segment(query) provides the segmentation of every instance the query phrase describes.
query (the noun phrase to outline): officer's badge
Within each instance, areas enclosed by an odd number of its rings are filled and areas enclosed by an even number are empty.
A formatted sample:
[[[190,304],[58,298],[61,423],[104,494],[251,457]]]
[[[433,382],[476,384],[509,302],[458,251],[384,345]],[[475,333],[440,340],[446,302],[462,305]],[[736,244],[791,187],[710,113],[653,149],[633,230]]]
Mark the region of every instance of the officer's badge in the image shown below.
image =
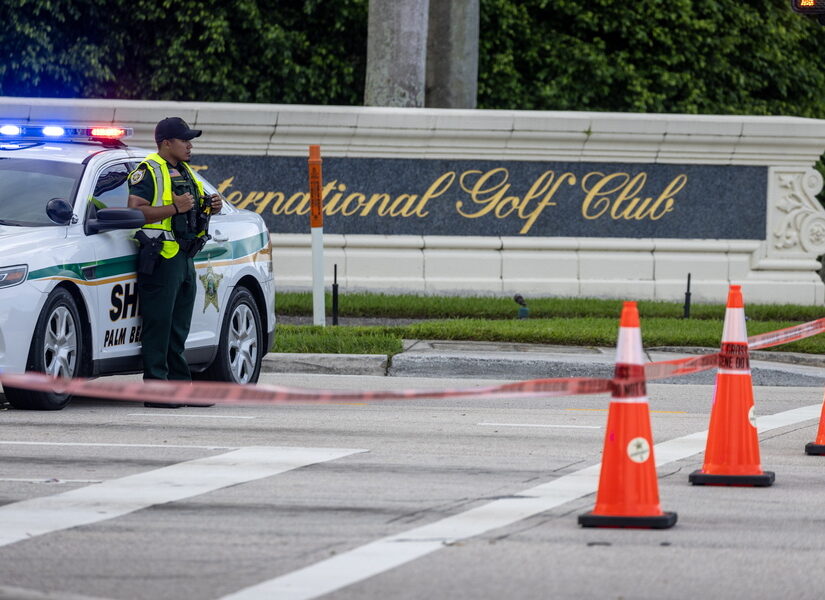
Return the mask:
[[[220,274],[216,274],[210,264],[207,268],[206,274],[199,276],[200,279],[204,287],[204,303],[203,310],[204,314],[209,305],[213,304],[218,312],[220,312],[218,301],[218,287],[223,276]]]
[[[138,169],[133,172],[130,176],[129,181],[131,185],[135,185],[139,183],[144,178],[146,171],[142,169]]]

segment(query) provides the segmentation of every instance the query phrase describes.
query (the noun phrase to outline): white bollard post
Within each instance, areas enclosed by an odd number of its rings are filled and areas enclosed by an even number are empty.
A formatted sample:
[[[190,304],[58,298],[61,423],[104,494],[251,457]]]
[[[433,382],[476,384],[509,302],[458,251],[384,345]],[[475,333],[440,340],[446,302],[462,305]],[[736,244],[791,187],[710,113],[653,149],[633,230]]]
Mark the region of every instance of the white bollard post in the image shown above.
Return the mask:
[[[312,251],[313,303],[313,325],[325,326],[324,270],[323,239],[322,173],[322,162],[319,145],[310,145],[309,150],[309,157],[308,161],[309,169],[310,217]]]

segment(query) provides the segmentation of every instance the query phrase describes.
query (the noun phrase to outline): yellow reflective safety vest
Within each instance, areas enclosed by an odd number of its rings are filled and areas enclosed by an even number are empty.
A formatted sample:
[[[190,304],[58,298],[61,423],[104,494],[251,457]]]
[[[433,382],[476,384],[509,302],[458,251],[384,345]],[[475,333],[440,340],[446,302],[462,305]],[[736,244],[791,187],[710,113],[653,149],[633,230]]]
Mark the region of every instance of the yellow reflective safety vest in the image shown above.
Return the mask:
[[[153,153],[137,166],[147,165],[147,172],[151,174],[154,185],[155,193],[151,206],[164,206],[173,204],[171,177],[168,162],[157,153]],[[159,222],[145,224],[142,229],[151,231],[156,235],[163,235],[163,248],[160,255],[165,258],[172,258],[178,253],[180,248],[172,232],[172,215]],[[195,202],[200,202],[200,198],[204,195],[203,185],[195,176],[189,165],[182,161],[179,165],[186,169],[190,176],[197,186],[199,198],[195,198]],[[158,229],[167,233],[157,233]]]

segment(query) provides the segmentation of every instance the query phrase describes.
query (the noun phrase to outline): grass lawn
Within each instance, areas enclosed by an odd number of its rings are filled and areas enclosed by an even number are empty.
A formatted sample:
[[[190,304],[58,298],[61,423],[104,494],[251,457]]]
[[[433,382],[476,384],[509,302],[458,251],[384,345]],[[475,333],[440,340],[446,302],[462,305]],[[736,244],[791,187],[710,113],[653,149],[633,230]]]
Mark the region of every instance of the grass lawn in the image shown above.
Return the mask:
[[[361,327],[326,327],[278,325],[274,352],[394,354],[402,350],[402,339],[470,340],[593,346],[610,346],[615,345],[622,302],[615,300],[556,298],[527,299],[531,318],[517,320],[518,305],[511,298],[473,297],[445,297],[357,293],[339,297],[340,317],[366,317],[428,319],[414,325]],[[692,305],[689,319],[683,319],[684,307],[677,302],[638,302],[644,346],[702,346],[716,348],[720,343],[725,305]],[[822,318],[825,314],[825,307],[789,305],[746,305],[749,335],[759,334]],[[276,299],[277,315],[307,316],[312,314],[311,293],[279,293]],[[820,335],[772,349],[777,350],[810,353],[825,353],[825,336]],[[327,315],[331,312],[328,294]]]

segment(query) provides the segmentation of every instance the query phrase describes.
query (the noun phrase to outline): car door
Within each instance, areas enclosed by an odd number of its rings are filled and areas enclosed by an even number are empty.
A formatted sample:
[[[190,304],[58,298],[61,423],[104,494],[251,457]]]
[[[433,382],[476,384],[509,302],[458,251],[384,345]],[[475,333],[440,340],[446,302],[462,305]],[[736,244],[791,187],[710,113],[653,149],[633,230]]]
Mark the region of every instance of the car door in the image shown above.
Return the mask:
[[[97,300],[96,314],[92,316],[98,326],[92,329],[97,332],[93,345],[98,351],[95,360],[112,362],[111,366],[105,370],[129,369],[127,365],[117,366],[123,359],[140,355],[141,324],[135,268],[137,248],[133,229],[105,231],[88,235],[95,248],[96,263],[85,270],[85,276],[94,287]],[[102,208],[126,208],[128,204],[128,175],[135,166],[133,162],[122,159],[102,164],[94,174],[94,187],[87,203],[86,218],[93,218],[96,211]]]
[[[221,213],[210,217],[209,230],[210,239],[194,260],[196,272],[196,283],[197,291],[187,347],[216,346],[219,342],[219,334],[229,295],[230,288],[237,279],[238,264],[233,259],[232,241],[238,234],[231,212],[235,210],[224,200],[225,209]],[[204,184],[204,191],[207,196],[217,192],[203,177],[199,177]]]

